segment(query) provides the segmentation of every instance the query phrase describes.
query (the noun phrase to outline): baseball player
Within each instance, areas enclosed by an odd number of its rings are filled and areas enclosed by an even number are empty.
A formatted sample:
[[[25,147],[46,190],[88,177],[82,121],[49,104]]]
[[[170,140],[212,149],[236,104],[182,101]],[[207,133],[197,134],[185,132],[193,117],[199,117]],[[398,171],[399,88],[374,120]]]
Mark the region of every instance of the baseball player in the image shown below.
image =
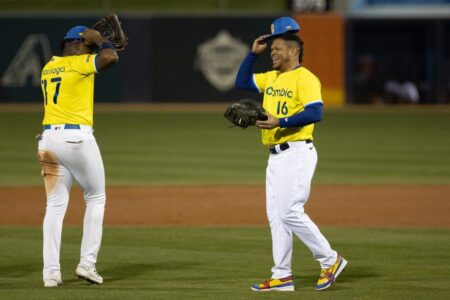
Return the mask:
[[[76,276],[95,284],[103,284],[103,279],[97,272],[95,266],[102,236],[102,227],[105,204],[105,174],[101,155],[93,134],[93,109],[94,75],[118,62],[118,56],[111,43],[96,30],[89,29],[85,26],[75,26],[68,31],[61,44],[62,56],[53,56],[42,70],[41,81],[45,112],[43,123],[43,132],[39,139],[37,155],[42,167],[47,199],[46,211],[43,226],[43,279],[45,287],[54,287],[62,285],[60,266],[60,253],[62,226],[69,199],[69,195],[73,178],[77,181],[83,191],[86,208],[84,218],[80,260],[75,272]],[[97,54],[92,53],[95,46]]]
[[[292,234],[297,235],[313,254],[314,258],[320,263],[322,269],[315,290],[324,290],[330,287],[347,265],[347,261],[334,250],[304,210],[304,206],[309,197],[311,182],[317,162],[317,153],[313,143],[314,123],[319,122],[322,116],[322,107],[321,86],[317,77],[301,65],[303,53],[303,43],[296,33],[300,28],[293,18],[283,17],[273,21],[271,34],[258,37],[253,44],[252,49],[240,66],[236,81],[237,87],[264,94],[263,105],[268,117],[266,121],[257,121],[256,125],[261,128],[263,144],[269,147],[270,152],[266,173],[266,209],[271,230],[274,265],[270,279],[250,287],[254,291],[295,291],[291,267],[292,249]],[[258,55],[266,49],[270,40],[273,71],[253,75],[253,67]]]

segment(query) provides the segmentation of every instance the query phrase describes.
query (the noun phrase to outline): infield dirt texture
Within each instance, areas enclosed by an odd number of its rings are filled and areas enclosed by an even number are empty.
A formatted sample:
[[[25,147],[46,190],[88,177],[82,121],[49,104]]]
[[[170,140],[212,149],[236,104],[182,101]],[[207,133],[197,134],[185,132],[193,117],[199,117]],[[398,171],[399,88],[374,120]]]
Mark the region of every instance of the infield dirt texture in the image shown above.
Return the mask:
[[[264,175],[267,151],[260,143],[259,130],[231,128],[222,116],[225,105],[164,105],[96,106],[95,134],[103,156],[108,184],[104,240],[100,254],[99,270],[105,278],[105,286],[87,287],[71,277],[78,255],[84,202],[80,191],[74,185],[63,232],[62,266],[65,286],[55,291],[43,290],[41,282],[41,225],[45,209],[45,195],[39,166],[35,158],[36,143],[32,137],[41,130],[40,106],[3,106],[0,110],[0,131],[2,135],[0,189],[0,238],[2,250],[0,257],[0,299],[276,299],[444,299],[450,297],[450,253],[450,111],[449,107],[357,108],[326,110],[323,122],[318,125],[315,132],[319,161],[307,210],[336,248],[349,260],[349,268],[330,291],[319,293],[312,290],[320,269],[298,240],[294,252],[294,272],[297,278],[297,291],[292,294],[254,294],[249,291],[250,284],[268,277],[271,264],[270,241],[264,206]]]

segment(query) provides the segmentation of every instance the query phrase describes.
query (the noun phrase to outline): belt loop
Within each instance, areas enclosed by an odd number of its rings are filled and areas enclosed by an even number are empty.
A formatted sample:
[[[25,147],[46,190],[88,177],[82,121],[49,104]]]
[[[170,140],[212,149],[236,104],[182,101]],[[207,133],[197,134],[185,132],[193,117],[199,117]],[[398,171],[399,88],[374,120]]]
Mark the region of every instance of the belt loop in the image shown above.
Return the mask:
[[[289,143],[287,141],[286,143],[280,144],[278,144],[270,148],[269,151],[272,154],[279,154],[284,151],[290,148],[291,147]]]
[[[278,144],[276,145],[275,146],[275,152],[278,154],[281,152],[280,145]]]

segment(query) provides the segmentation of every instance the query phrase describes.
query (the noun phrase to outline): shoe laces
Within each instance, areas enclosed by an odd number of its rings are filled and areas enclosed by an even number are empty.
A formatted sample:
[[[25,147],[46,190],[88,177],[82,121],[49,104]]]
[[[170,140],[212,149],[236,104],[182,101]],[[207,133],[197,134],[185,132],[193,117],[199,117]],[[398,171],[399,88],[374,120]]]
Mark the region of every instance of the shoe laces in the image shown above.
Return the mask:
[[[268,279],[266,280],[261,284],[265,287],[270,287],[270,283],[272,279]]]
[[[99,274],[97,271],[95,265],[94,267],[93,265],[92,270],[96,275],[100,275]]]
[[[88,266],[86,265],[81,265],[85,270],[95,273],[97,275],[99,275],[99,273],[97,272],[95,264],[93,265]]]
[[[273,278],[265,280],[262,284],[264,287],[270,287],[270,283],[274,280],[277,280],[276,279],[271,279]],[[281,282],[286,282],[293,279],[293,277],[291,276],[288,277],[279,279],[277,279]]]
[[[320,279],[325,278],[327,278],[329,280],[333,280],[333,275],[329,270],[332,268],[328,268],[326,269],[322,269],[320,275]]]

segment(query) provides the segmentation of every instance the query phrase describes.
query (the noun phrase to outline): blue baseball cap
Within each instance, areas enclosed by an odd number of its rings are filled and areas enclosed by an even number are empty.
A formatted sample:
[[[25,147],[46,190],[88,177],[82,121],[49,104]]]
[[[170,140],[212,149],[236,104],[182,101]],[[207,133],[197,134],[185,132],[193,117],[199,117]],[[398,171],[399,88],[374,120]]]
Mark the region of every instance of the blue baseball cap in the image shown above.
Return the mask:
[[[80,35],[79,34],[87,30],[88,28],[88,27],[80,25],[78,26],[72,27],[66,34],[66,35],[64,38],[64,40],[69,39],[81,39]]]
[[[300,30],[300,26],[298,24],[293,18],[289,17],[283,17],[276,19],[271,25],[271,36],[268,38],[272,38],[277,36],[288,32],[292,32],[294,33],[299,31]]]

